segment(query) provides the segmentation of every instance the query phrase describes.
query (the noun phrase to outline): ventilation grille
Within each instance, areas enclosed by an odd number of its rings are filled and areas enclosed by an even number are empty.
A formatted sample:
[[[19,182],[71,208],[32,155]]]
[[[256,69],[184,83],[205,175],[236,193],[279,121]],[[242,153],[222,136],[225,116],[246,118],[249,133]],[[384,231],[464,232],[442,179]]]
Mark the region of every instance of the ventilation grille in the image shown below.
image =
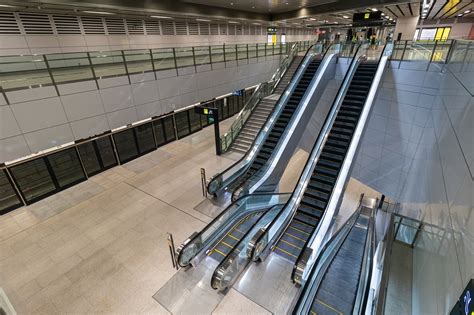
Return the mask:
[[[235,35],[236,33],[235,25],[229,25],[228,28],[228,34],[231,35]]]
[[[160,25],[159,21],[153,20],[154,21],[149,20],[151,21],[145,21],[146,34],[149,35],[161,35],[160,29]]]
[[[227,35],[227,24],[220,24],[219,27],[220,31],[220,35]]]
[[[188,27],[188,31],[189,35],[199,35],[199,31],[198,24],[197,22],[189,22],[187,23]]]
[[[236,35],[242,35],[242,27],[241,25],[237,25],[236,28]]]
[[[114,19],[106,18],[105,20],[108,34],[126,34],[124,19]]]
[[[102,18],[98,17],[81,17],[83,27],[85,35],[86,34],[105,34],[105,30]]]
[[[19,14],[23,28],[26,34],[54,34],[52,26],[50,22],[49,16],[45,14],[39,14],[21,13]]]
[[[53,15],[53,19],[57,34],[61,35],[62,34],[81,34],[81,30],[78,18],[75,16],[63,16]]]
[[[162,35],[175,35],[174,28],[174,23],[171,21],[161,21],[161,25]]]
[[[175,23],[176,35],[187,35],[187,31],[186,22],[184,21],[176,21]]]
[[[0,34],[21,34],[21,32],[15,16],[13,13],[9,12],[0,12]]]
[[[128,30],[128,34],[135,35],[143,35],[144,33],[143,21],[141,20],[128,20],[127,18],[126,22],[127,30]]]
[[[199,29],[200,35],[208,35],[210,34],[209,29],[209,24],[205,23],[199,23]]]
[[[213,35],[219,35],[219,29],[218,24],[210,24],[210,34]]]

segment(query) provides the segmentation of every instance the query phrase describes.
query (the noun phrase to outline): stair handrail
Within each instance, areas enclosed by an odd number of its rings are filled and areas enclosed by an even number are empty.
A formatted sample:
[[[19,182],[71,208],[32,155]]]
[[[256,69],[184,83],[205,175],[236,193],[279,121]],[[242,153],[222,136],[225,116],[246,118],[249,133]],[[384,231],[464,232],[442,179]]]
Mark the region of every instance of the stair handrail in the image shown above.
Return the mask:
[[[227,132],[220,138],[221,152],[224,153],[228,150],[240,132],[258,103],[265,97],[272,94],[274,90],[288,69],[298,52],[298,44],[294,43],[291,47],[289,53],[284,58],[270,80],[259,84],[247,102],[237,116]]]

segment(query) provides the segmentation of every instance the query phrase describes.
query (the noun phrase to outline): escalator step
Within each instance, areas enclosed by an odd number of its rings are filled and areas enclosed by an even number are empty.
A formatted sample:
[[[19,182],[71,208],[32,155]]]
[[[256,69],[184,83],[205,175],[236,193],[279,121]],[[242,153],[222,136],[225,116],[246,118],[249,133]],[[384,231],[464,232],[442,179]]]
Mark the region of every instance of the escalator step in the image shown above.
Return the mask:
[[[341,164],[342,163],[330,160],[329,160],[321,156],[318,162],[318,166],[316,167],[324,166],[322,167],[327,168],[331,170],[339,171]],[[338,173],[334,174],[337,175],[337,174]]]
[[[333,138],[337,140],[350,141],[351,137],[350,136],[337,133],[335,133],[331,132],[329,136],[331,138]]]
[[[347,149],[348,143],[347,141],[343,141],[336,139],[332,138],[328,138],[327,142],[326,140],[326,145],[330,145],[344,150],[345,151]]]
[[[331,152],[327,152],[326,147],[323,150],[322,154],[321,152],[321,157],[327,160],[334,161],[340,163],[344,160],[344,155],[340,154],[335,154]]]
[[[316,227],[319,222],[319,217],[315,217],[311,215],[311,216],[299,211],[298,210],[293,218],[301,222],[304,222],[314,227]]]
[[[317,173],[322,174],[329,177],[333,177],[336,178],[338,174],[339,170],[335,170],[335,169],[324,166],[318,161],[317,169]]]
[[[334,126],[340,128],[347,128],[345,129],[351,128],[351,129],[355,128],[355,123],[353,123],[343,122],[337,119],[336,119],[333,125]]]
[[[328,193],[331,193],[333,188],[333,185],[326,184],[322,182],[318,181],[311,181],[308,185],[311,189],[318,190]]]
[[[340,134],[351,136],[353,133],[353,129],[343,128],[337,126],[333,126],[331,129],[331,133],[335,133]]]
[[[346,152],[346,149],[344,148],[339,147],[331,145],[326,142],[326,144],[324,148],[323,152],[331,153],[332,154],[344,156]]]
[[[304,194],[306,195],[306,194],[312,198],[317,199],[322,201],[327,202],[329,198],[330,197],[328,193],[321,191],[312,189],[308,187],[307,187]]]
[[[327,202],[312,198],[308,195],[304,194],[304,195],[301,201],[301,204],[306,205],[306,206],[315,208],[319,210],[323,210],[327,206]]]
[[[302,212],[305,214],[319,218],[322,217],[323,214],[325,210],[325,208],[319,209],[313,206],[305,204],[302,201],[298,207],[298,212]]]
[[[319,172],[314,171],[312,176],[311,177],[312,181],[318,182],[318,181],[324,184],[333,186],[335,182],[335,177],[333,176],[327,176]]]

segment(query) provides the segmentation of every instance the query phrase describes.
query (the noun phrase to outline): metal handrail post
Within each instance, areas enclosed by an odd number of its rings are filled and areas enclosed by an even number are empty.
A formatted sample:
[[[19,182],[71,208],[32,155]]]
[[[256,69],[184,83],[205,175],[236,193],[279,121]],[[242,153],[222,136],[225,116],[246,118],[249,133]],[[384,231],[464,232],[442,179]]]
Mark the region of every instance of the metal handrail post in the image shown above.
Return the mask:
[[[127,63],[125,57],[124,51],[122,50],[121,49],[121,54],[124,65],[124,66],[126,73],[126,74],[128,78],[129,84],[131,84],[131,80],[130,77]]]
[[[179,75],[178,70],[178,64],[177,66],[176,52],[174,46],[172,49],[174,62],[175,67],[177,75]]]
[[[58,96],[60,96],[59,90],[56,83],[53,75],[48,61],[46,55],[43,55],[43,59],[47,68],[47,70],[49,74],[51,81],[56,91]]]
[[[433,60],[434,54],[435,54],[438,42],[438,40],[435,40],[435,43],[433,49],[431,53],[430,59],[428,63],[426,71],[428,71]]]

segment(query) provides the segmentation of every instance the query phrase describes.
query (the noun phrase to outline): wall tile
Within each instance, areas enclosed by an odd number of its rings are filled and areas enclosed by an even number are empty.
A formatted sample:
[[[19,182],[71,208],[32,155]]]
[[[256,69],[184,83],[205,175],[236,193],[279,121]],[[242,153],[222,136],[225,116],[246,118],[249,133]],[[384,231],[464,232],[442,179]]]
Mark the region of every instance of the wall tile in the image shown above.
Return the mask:
[[[89,117],[100,115],[104,113],[104,109],[99,91],[95,90],[97,91],[92,91],[73,94],[71,95],[61,96],[61,100],[65,110],[67,116],[69,121],[80,120]]]
[[[9,161],[31,154],[31,153],[24,139],[23,135],[16,136],[4,139],[0,139],[0,162],[5,162]]]
[[[107,115],[107,119],[109,123],[110,128],[113,129],[132,123],[139,120],[138,119],[137,112],[135,107],[131,107],[129,108],[123,109],[113,112],[105,114]]]
[[[61,103],[59,97],[54,97],[35,101],[13,104],[11,107],[20,127],[23,132],[29,132],[66,123],[67,119]]]
[[[52,86],[45,87],[41,87],[29,89],[25,89],[13,91],[5,92],[11,104],[29,101],[34,100],[43,99],[57,96],[56,89]]]
[[[58,85],[58,90],[59,88],[60,95],[65,95],[77,93],[81,92],[97,90],[97,86],[95,81],[91,80],[92,81],[85,81],[77,82],[62,84]]]
[[[63,144],[73,141],[75,140],[70,127],[68,123],[63,125],[56,126],[24,134],[25,138],[28,145],[33,152],[37,152],[43,150]]]
[[[134,105],[132,97],[131,87],[127,85],[128,86],[122,86],[105,89],[100,90],[100,92],[104,106],[106,112],[111,112],[133,106]]]
[[[10,107],[11,106],[0,106],[0,139],[6,138],[14,136],[21,134],[21,131],[18,125]]]
[[[88,118],[72,122],[71,121],[71,126],[75,139],[82,139],[97,135],[102,133],[111,129],[108,124],[107,119],[105,115],[99,115],[92,117]]]
[[[150,81],[148,82],[144,82],[140,83],[132,84],[132,89],[133,97],[135,104],[136,105],[140,105],[148,103],[159,100],[158,87],[156,82],[154,81]]]
[[[146,119],[147,118],[156,116],[160,116],[160,115],[165,113],[160,103],[160,101],[156,101],[154,102],[153,102],[141,105],[137,105],[136,107],[138,118],[138,120]]]
[[[159,95],[162,99],[165,99],[174,96],[179,95],[179,81],[177,77],[169,77],[171,78],[162,79],[158,80],[157,83],[158,87]]]

